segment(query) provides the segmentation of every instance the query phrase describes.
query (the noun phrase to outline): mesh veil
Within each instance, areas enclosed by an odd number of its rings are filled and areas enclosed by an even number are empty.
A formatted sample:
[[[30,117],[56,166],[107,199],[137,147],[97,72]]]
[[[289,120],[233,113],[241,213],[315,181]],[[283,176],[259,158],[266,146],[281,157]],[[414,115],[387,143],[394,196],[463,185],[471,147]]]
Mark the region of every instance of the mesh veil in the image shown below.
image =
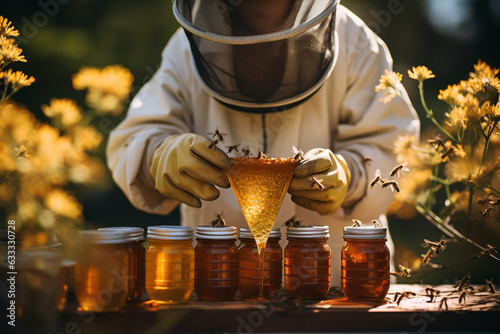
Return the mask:
[[[339,0],[174,0],[174,15],[183,27],[189,40],[198,76],[205,87],[216,99],[236,109],[265,112],[283,109],[302,102],[315,92],[329,75],[335,62],[335,13]]]

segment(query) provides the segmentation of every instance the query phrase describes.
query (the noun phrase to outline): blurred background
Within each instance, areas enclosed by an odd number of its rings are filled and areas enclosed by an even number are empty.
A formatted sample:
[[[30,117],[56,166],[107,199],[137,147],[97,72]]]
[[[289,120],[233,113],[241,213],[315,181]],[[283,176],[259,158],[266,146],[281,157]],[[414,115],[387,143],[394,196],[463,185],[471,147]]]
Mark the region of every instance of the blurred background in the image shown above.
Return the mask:
[[[84,66],[102,67],[113,64],[120,64],[129,69],[135,77],[133,95],[149,79],[159,66],[161,52],[171,35],[179,26],[173,17],[170,0],[3,0],[0,14],[12,21],[21,34],[17,41],[29,62],[11,67],[36,78],[35,84],[20,91],[14,98],[23,103],[42,120],[45,119],[39,107],[53,98],[73,98],[83,104],[84,93],[72,89],[71,76]],[[394,70],[405,75],[403,81],[420,116],[425,129],[429,124],[420,107],[416,82],[407,78],[407,69],[424,64],[436,74],[436,78],[425,82],[429,107],[436,110],[447,107],[436,98],[439,90],[466,78],[479,58],[493,67],[500,67],[500,54],[496,36],[500,29],[500,1],[488,0],[343,0],[340,2],[358,15],[376,33],[388,44],[394,59]],[[144,226],[159,224],[179,224],[179,213],[177,209],[168,216],[151,215],[135,210],[109,177],[107,182],[98,187],[82,189],[77,195],[84,206],[84,213],[87,222],[96,226],[112,226],[121,225]],[[396,244],[396,263],[420,259],[420,254],[425,252],[421,245],[423,239],[438,240],[442,233],[423,219],[404,221],[390,218],[391,232]],[[479,260],[422,277],[415,275],[403,282],[418,282],[422,279],[431,284],[448,283],[453,282],[469,272],[476,283],[484,283],[484,278],[499,277],[499,265],[483,257]],[[102,119],[97,128],[106,136],[123,116]],[[453,262],[459,256],[467,256],[465,248],[463,254],[444,252],[438,260]],[[483,243],[500,244],[497,236],[485,235]],[[99,154],[104,158],[104,144]]]

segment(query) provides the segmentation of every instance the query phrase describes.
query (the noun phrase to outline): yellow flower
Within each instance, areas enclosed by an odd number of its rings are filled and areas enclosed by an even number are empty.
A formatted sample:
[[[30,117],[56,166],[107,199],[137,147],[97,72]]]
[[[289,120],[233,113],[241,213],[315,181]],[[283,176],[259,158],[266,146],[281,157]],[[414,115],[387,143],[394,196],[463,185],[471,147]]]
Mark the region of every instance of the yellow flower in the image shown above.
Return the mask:
[[[463,99],[463,95],[460,94],[460,87],[457,85],[448,85],[448,87],[444,90],[440,90],[439,92],[438,99],[442,100],[443,101],[452,106],[455,106],[459,104]]]
[[[9,64],[17,61],[26,62],[25,56],[20,54],[22,53],[22,48],[20,48],[15,44],[2,43],[0,50],[0,68],[2,68],[7,65]]]
[[[13,72],[10,68],[7,72],[0,72],[0,79],[4,78],[4,80],[12,85],[12,89],[14,93],[15,92],[24,87],[29,86],[35,81],[35,77],[28,77],[27,75],[20,71]]]
[[[54,99],[56,98],[50,100],[50,105],[42,105],[42,110],[47,117],[55,119],[60,122],[63,128],[73,125],[81,120],[82,116],[80,109],[77,104],[74,100],[66,99]]]
[[[77,126],[71,133],[73,140],[74,145],[77,150],[82,151],[90,151],[96,149],[100,144],[102,140],[102,134],[98,132],[95,128],[89,127]]]
[[[390,102],[393,97],[400,95],[396,87],[402,79],[402,75],[396,72],[385,70],[385,74],[383,74],[379,80],[379,84],[375,87],[375,91],[378,92],[384,89],[384,93],[380,100],[386,103]]]
[[[14,27],[10,25],[12,24],[8,19],[3,17],[4,16],[0,16],[0,36],[10,37],[15,37],[19,36],[19,32],[18,30],[14,30]]]
[[[108,66],[102,69],[98,69],[93,67],[82,68],[78,73],[73,76],[73,87],[78,90],[87,89],[95,89],[101,91],[104,95],[108,94],[115,95],[122,99],[127,97],[131,90],[133,81],[133,77],[129,70],[119,65],[111,65],[113,66]]]
[[[499,73],[499,69],[493,69],[486,63],[479,60],[477,64],[474,65],[475,72],[470,76],[475,77],[483,77],[490,78],[494,77]]]
[[[23,107],[14,103],[6,102],[0,105],[0,139],[3,134],[10,136],[15,142],[20,143],[27,141],[32,134],[36,126],[37,122],[33,114]]]
[[[467,94],[461,104],[461,106],[463,109],[465,113],[467,122],[470,123],[479,123],[484,115],[483,111],[480,107],[480,104],[478,99],[471,94]]]
[[[417,80],[420,82],[422,82],[427,79],[433,78],[436,76],[425,66],[419,66],[417,67],[412,67],[412,71],[408,70],[408,74],[410,78]]]
[[[78,221],[82,221],[82,208],[81,204],[77,201],[75,197],[59,189],[53,189],[45,198],[44,202],[47,208],[59,215]]]
[[[450,112],[445,114],[448,118],[449,120],[446,121],[446,125],[447,124],[457,129],[465,128],[466,126],[466,115],[465,110],[461,107],[454,107]]]

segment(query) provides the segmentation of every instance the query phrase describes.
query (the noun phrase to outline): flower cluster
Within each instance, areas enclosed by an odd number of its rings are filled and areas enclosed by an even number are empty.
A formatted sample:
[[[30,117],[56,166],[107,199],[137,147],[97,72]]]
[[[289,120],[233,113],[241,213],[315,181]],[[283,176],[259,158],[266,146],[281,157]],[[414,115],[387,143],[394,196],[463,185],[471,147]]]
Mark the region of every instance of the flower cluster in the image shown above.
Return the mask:
[[[438,115],[440,120],[436,118],[435,112],[427,107],[423,86],[425,80],[434,78],[434,73],[424,66],[413,67],[408,73],[409,77],[418,81],[421,102],[426,115],[435,125],[425,136],[426,142],[419,143],[412,136],[401,136],[395,143],[395,151],[399,163],[406,162],[412,167],[410,173],[400,181],[400,191],[396,196],[390,212],[404,218],[414,217],[415,213],[420,213],[450,237],[463,240],[473,244],[482,250],[486,249],[467,238],[448,222],[462,221],[469,231],[474,224],[480,224],[499,235],[498,220],[500,208],[500,163],[500,105],[499,101],[500,81],[497,77],[499,70],[493,68],[480,60],[475,66],[468,79],[439,91],[438,99],[448,104],[447,110]],[[387,96],[400,96],[395,85],[394,78],[401,78],[401,74],[385,72],[376,90],[384,89],[388,90]],[[441,198],[445,198],[444,203],[438,203]]]
[[[123,110],[123,101],[131,91],[132,76],[128,70],[113,65],[103,69],[84,69],[74,77],[73,84],[79,89],[88,89],[94,96],[99,95],[102,101],[97,98],[93,100],[89,110],[82,110],[73,99],[51,99],[48,104],[42,105],[41,109],[50,120],[50,124],[42,123],[27,109],[13,100],[11,96],[20,89],[33,83],[34,79],[19,71],[5,70],[5,67],[14,62],[27,62],[13,39],[19,35],[8,20],[0,16],[0,89],[3,93],[0,97],[0,207],[0,216],[2,223],[15,218],[17,229],[32,235],[39,235],[41,231],[51,230],[62,225],[71,225],[83,221],[82,206],[71,191],[79,184],[99,183],[105,176],[105,169],[101,159],[93,154],[100,146],[103,136],[92,124],[95,116],[106,112],[115,114],[118,109]],[[109,99],[113,95],[113,103],[102,102]]]

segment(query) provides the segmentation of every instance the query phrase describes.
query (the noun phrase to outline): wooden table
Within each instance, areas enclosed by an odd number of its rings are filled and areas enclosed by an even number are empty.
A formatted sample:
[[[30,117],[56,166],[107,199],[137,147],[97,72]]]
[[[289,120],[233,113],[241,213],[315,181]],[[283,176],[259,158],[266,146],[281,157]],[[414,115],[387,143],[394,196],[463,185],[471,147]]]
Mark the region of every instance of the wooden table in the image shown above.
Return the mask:
[[[265,303],[255,303],[240,299],[230,302],[198,302],[194,294],[188,304],[165,306],[154,305],[150,302],[139,305],[129,305],[119,312],[99,313],[79,312],[76,302],[70,303],[62,313],[60,317],[62,333],[90,333],[94,334],[109,333],[203,333],[255,333],[368,332],[470,332],[500,332],[500,293],[478,292],[467,294],[465,302],[459,303],[459,293],[450,285],[434,286],[440,293],[432,303],[423,285],[392,285],[389,293],[384,303],[363,302],[352,302],[345,300],[339,291],[332,290],[324,300],[312,302],[285,299],[285,291]],[[403,298],[398,305],[394,299],[396,292],[413,291],[416,295],[409,298]],[[443,297],[447,298],[448,310],[440,303]]]

